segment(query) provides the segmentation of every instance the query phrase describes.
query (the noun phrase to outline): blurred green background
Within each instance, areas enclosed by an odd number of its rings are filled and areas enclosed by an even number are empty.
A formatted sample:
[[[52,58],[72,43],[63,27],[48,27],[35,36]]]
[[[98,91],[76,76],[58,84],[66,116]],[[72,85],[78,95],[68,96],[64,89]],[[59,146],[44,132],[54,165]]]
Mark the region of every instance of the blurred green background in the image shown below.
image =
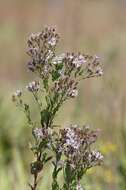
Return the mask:
[[[61,35],[61,39],[58,51],[79,51],[91,54],[96,54],[100,56],[104,66],[104,76],[97,79],[90,79],[82,82],[79,88],[80,95],[75,100],[71,100],[65,104],[60,112],[57,116],[56,123],[61,123],[64,125],[71,122],[81,124],[88,123],[95,128],[101,128],[101,134],[97,145],[99,150],[103,153],[105,157],[103,166],[89,171],[87,176],[82,182],[87,190],[126,190],[126,81],[126,0],[26,0],[0,0],[0,190],[24,190],[28,189],[27,182],[30,181],[29,168],[29,162],[33,159],[30,150],[28,150],[28,143],[31,138],[30,130],[26,125],[26,121],[24,115],[19,111],[15,107],[11,101],[11,95],[17,88],[25,86],[27,82],[35,77],[27,71],[26,64],[29,58],[26,54],[26,40],[31,32],[38,32],[46,25],[56,26],[58,31]],[[49,189],[51,177],[48,165],[43,174],[42,184],[40,189]]]

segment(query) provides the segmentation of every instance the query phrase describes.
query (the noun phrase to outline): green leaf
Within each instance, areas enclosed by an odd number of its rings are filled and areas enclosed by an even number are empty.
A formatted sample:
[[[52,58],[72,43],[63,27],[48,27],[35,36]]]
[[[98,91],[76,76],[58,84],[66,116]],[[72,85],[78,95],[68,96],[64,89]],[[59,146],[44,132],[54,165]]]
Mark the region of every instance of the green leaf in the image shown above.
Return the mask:
[[[31,165],[31,174],[36,174],[40,172],[43,168],[43,163],[40,161],[34,161],[36,162],[32,162]]]
[[[24,104],[24,108],[27,113],[29,110],[29,105],[28,104]]]
[[[72,174],[71,168],[67,162],[65,169],[65,180],[68,182],[71,180]]]
[[[57,64],[56,67],[57,70],[61,70],[63,68],[63,64]]]
[[[42,126],[46,127],[44,126],[48,125],[49,121],[51,117],[51,113],[47,110],[46,109],[42,111],[41,114],[41,122]]]
[[[58,168],[56,172],[56,177],[58,174],[62,169],[63,168],[61,168],[62,167]]]
[[[52,190],[60,190],[59,186],[56,180],[54,180],[52,184]]]
[[[41,151],[44,147],[45,149],[48,142],[48,140],[45,140],[41,141],[39,145],[39,150]]]
[[[50,157],[46,158],[44,162],[46,163],[54,157],[52,156],[48,156]]]
[[[48,79],[43,79],[43,84],[45,89],[48,90]]]
[[[55,81],[60,77],[60,73],[57,71],[53,71],[52,74],[52,80]]]

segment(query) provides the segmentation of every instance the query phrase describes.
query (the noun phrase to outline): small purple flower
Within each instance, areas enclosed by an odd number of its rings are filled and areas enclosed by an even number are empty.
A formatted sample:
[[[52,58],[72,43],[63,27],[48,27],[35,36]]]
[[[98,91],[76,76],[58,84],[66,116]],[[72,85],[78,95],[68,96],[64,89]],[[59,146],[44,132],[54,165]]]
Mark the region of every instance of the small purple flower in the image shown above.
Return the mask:
[[[46,61],[47,61],[53,57],[54,55],[54,53],[50,50],[49,50],[46,57]]]
[[[42,139],[43,137],[43,133],[41,128],[35,128],[34,130],[33,128],[33,133],[38,140]]]
[[[103,156],[99,151],[92,151],[92,155],[96,161],[98,161],[103,160],[104,157]]]
[[[52,46],[55,46],[57,41],[56,37],[51,37],[53,38],[49,39],[48,44]]]
[[[73,63],[74,64],[76,68],[78,68],[87,62],[86,61],[86,60],[83,55],[79,54],[81,55],[78,55],[78,56],[74,58]]]
[[[28,69],[33,72],[35,71],[35,66],[32,61],[29,61],[27,65],[28,65]]]
[[[16,98],[20,98],[22,95],[22,94],[21,90],[16,90],[16,91],[12,96],[12,101],[14,102],[18,99]]]
[[[20,97],[21,97],[22,94],[21,90],[17,90],[14,94],[15,96]]]
[[[73,89],[71,92],[70,96],[73,97],[79,96],[78,95],[78,90],[77,89]]]
[[[84,190],[80,184],[79,183],[76,187],[76,190]]]
[[[34,128],[33,131],[33,133],[38,140],[45,140],[49,139],[52,134],[52,130],[51,129],[43,128]]]
[[[30,92],[35,92],[39,90],[40,86],[40,85],[38,81],[33,81],[29,83],[26,87]]]
[[[92,167],[93,166],[100,165],[103,161],[104,158],[102,154],[98,151],[92,151],[88,156],[89,165]]]
[[[103,74],[103,69],[100,67],[98,67],[96,71],[96,73],[98,76],[102,76]]]

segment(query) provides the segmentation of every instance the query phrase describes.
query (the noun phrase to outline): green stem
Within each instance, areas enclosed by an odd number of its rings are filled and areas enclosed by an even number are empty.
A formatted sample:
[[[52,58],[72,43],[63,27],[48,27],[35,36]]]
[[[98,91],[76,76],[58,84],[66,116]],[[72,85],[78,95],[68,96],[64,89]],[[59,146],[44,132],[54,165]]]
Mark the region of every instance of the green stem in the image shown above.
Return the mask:
[[[35,99],[35,100],[37,103],[39,109],[41,112],[42,103],[40,103],[38,98],[37,94],[33,92],[34,93],[32,93]]]

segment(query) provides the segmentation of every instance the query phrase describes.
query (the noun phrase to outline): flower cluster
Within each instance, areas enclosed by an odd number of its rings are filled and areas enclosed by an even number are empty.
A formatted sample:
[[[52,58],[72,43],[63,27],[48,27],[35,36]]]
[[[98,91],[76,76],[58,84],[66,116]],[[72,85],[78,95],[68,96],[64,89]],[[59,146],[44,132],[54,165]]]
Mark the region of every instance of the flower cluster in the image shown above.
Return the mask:
[[[76,97],[78,94],[77,85],[79,83],[74,80],[69,78],[69,77],[65,77],[59,80],[54,83],[54,88],[53,86],[52,91],[54,91],[54,93],[60,94],[64,96],[65,100],[66,99],[69,97]]]
[[[103,71],[101,67],[100,58],[97,56],[92,56],[84,54],[78,53],[79,54],[73,53],[64,53],[59,55],[58,55],[53,58],[52,61],[52,67],[54,64],[55,71],[57,68],[59,72],[60,70],[60,73],[64,73],[64,75],[67,75],[72,76],[76,78],[77,77],[83,77],[87,78],[95,76],[101,76],[103,73]]]
[[[37,140],[42,141],[48,139],[49,139],[52,134],[52,130],[51,129],[43,128],[34,128],[33,130],[33,134]]]
[[[26,87],[27,90],[28,88],[28,91],[33,92],[35,92],[39,90],[40,86],[39,82],[37,81],[33,81],[29,83]]]
[[[15,102],[18,97],[19,99],[22,95],[22,94],[21,90],[17,90],[12,96],[12,101]]]
[[[91,146],[96,140],[98,135],[98,131],[91,131],[90,128],[88,128],[85,126],[81,128],[79,126],[75,125],[72,125],[68,128],[67,128],[60,130],[61,136],[61,143],[62,151],[69,161],[74,168],[79,167],[80,163],[82,168],[83,165],[83,169],[87,169],[94,166],[98,165],[102,162],[103,158],[103,157],[100,153],[100,152],[93,151],[91,150]]]
[[[28,63],[28,69],[36,74],[37,78],[26,86],[26,88],[32,95],[38,107],[40,118],[40,122],[34,122],[31,113],[31,106],[23,100],[22,91],[18,90],[12,95],[12,99],[21,109],[25,114],[29,125],[32,127],[32,134],[34,139],[33,143],[30,147],[35,157],[34,161],[30,164],[31,172],[34,179],[32,184],[29,183],[31,190],[35,190],[37,189],[39,173],[40,173],[47,162],[51,160],[54,168],[52,174],[52,190],[83,190],[80,181],[88,169],[101,164],[103,160],[102,154],[98,151],[92,150],[92,145],[96,142],[98,134],[98,130],[94,131],[86,126],[81,127],[77,125],[71,125],[63,129],[58,130],[54,123],[55,115],[62,105],[67,99],[76,97],[78,94],[78,85],[81,80],[84,79],[101,76],[103,73],[99,57],[97,56],[92,56],[81,53],[70,53],[68,52],[57,55],[55,51],[59,40],[59,36],[56,32],[55,28],[47,27],[40,32],[35,34],[31,34],[27,41],[28,47],[27,53],[30,57],[30,61]],[[58,181],[58,174],[62,170],[64,182],[61,188]]]
[[[62,190],[72,190],[76,189],[79,190],[83,190],[82,185],[81,187],[80,180],[81,180],[83,176],[89,168],[99,165],[103,162],[103,155],[98,151],[94,151],[92,145],[96,142],[99,131],[97,130],[94,131],[90,129],[90,127],[85,126],[81,127],[77,125],[71,125],[63,129],[59,130],[59,133],[55,132],[55,136],[53,132],[50,140],[51,142],[52,149],[56,155],[56,159],[53,163],[55,169],[53,173],[54,179],[53,177],[53,181],[57,180],[57,176],[60,170],[63,170],[64,184]],[[59,187],[57,183],[57,188]],[[55,182],[53,185],[55,186]]]
[[[84,190],[80,184],[78,184],[76,188],[76,190]]]
[[[100,165],[102,162],[104,157],[103,156],[99,151],[93,151],[89,154],[90,166],[91,167],[92,167],[96,165]]]
[[[52,92],[52,89],[54,89],[54,93],[57,92],[65,95],[68,97],[73,97],[77,96],[78,92],[77,87],[79,81],[83,79],[89,78],[97,76],[101,76],[103,73],[100,61],[100,58],[97,56],[91,56],[86,54],[76,53],[62,53],[58,55],[55,55],[55,49],[57,44],[59,40],[59,36],[54,28],[47,27],[47,28],[36,34],[33,34],[29,37],[28,42],[28,54],[31,58],[31,59],[28,63],[28,69],[38,74],[40,78],[42,78],[44,87]],[[27,89],[31,90],[31,86]]]
[[[29,37],[28,42],[28,50],[27,52],[30,57],[31,57],[31,61],[28,64],[28,68],[32,71],[34,72],[35,71],[39,72],[39,74],[42,74],[43,70],[44,70],[46,65],[49,64],[50,60],[54,57],[55,53],[54,54],[55,47],[59,39],[59,35],[56,32],[54,28],[46,27],[43,31],[35,34],[33,34]]]

